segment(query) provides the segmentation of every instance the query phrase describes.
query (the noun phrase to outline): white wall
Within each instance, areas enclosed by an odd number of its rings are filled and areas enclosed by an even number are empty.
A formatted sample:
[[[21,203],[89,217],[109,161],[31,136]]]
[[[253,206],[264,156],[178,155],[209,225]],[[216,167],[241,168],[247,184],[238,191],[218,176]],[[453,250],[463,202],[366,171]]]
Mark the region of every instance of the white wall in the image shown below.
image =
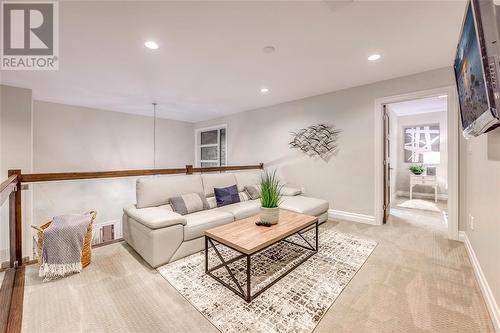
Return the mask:
[[[4,85],[0,85],[1,104],[0,115],[0,157],[1,162],[0,167],[0,181],[6,180],[9,169],[20,169],[24,172],[30,172],[32,153],[31,147],[32,141],[31,123],[32,115],[32,95],[31,90],[18,88]],[[7,261],[9,257],[8,216],[8,201],[1,207],[0,218],[0,263]],[[30,210],[30,197],[23,192],[23,198],[25,203],[23,215],[26,215]],[[23,227],[24,243],[27,244],[29,239],[29,235],[26,231],[26,223]],[[25,223],[31,222],[27,218]]]
[[[4,85],[0,85],[2,99],[1,128],[1,151],[2,155],[1,170],[1,178],[6,178],[8,169],[22,169],[23,172],[31,172],[31,146],[32,142],[31,127],[32,94],[31,90],[8,86]]]
[[[33,128],[34,142],[33,150],[34,162],[34,172],[96,171],[153,168],[153,118],[108,111],[46,102],[34,101],[34,124]],[[98,212],[97,223],[117,222],[117,235],[120,236],[121,217],[123,208],[135,203],[135,178],[128,178],[84,181],[70,181],[32,185],[34,202],[33,215],[35,223],[39,224],[58,214],[94,209]],[[161,119],[157,119],[156,168],[182,167],[194,163],[194,125],[190,123]]]
[[[438,193],[447,195],[448,191],[447,181],[448,173],[448,130],[447,111],[401,116],[397,117],[397,142],[398,162],[396,170],[396,190],[402,192],[409,192],[409,181],[410,173],[409,168],[412,164],[404,161],[404,155],[403,151],[404,147],[404,128],[417,125],[424,125],[439,124],[440,128],[440,164],[436,166],[436,174],[438,182]],[[429,186],[414,186],[414,192],[423,193],[434,193],[434,189]]]
[[[500,162],[498,158],[500,150],[500,128],[490,133],[466,141],[462,139],[461,159],[462,165],[460,178],[462,186],[461,201],[466,206],[461,211],[461,229],[465,231],[474,251],[497,305],[500,304],[500,267],[498,255],[500,251]],[[474,217],[474,230],[468,223],[469,214]],[[497,307],[497,317],[500,315]]]
[[[308,195],[324,198],[329,201],[332,209],[374,216],[374,100],[378,98],[446,86],[454,84],[453,73],[449,67],[423,73],[380,82],[290,102],[207,121],[195,124],[197,128],[220,124],[228,124],[228,158],[231,164],[242,164],[263,162],[269,167],[279,167],[286,180],[295,185],[305,187]],[[328,162],[308,157],[288,147],[291,131],[296,131],[304,127],[324,122],[332,124],[343,131],[340,140],[340,152]]]
[[[153,168],[153,118],[116,112],[38,101],[34,101],[34,172],[93,171]],[[191,123],[161,119],[157,119],[156,167],[161,168],[180,167],[193,162],[194,154],[193,132],[195,126]]]

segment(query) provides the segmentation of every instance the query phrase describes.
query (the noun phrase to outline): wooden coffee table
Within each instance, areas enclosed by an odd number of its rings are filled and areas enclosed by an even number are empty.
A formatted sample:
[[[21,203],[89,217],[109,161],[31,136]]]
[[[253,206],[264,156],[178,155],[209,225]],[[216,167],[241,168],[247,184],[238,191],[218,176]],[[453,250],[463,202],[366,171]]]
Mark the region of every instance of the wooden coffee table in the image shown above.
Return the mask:
[[[210,229],[205,232],[205,272],[213,278],[235,293],[246,301],[249,302],[266,290],[271,286],[303,263],[318,251],[318,217],[306,215],[286,210],[280,209],[280,216],[278,224],[268,227],[255,225],[255,222],[259,220],[259,215],[254,216],[221,226]],[[251,259],[253,255],[281,241],[283,241],[308,250],[309,253],[282,274],[254,294],[251,293]],[[244,258],[246,259],[246,289],[236,278],[228,265]],[[222,256],[215,243],[219,243],[241,254],[228,260]],[[225,268],[230,278],[237,287],[237,289],[228,284],[211,272],[223,268]],[[209,268],[208,251],[210,244],[222,264]],[[301,234],[315,227],[315,247]],[[307,245],[299,244],[286,239],[295,234],[302,238]]]

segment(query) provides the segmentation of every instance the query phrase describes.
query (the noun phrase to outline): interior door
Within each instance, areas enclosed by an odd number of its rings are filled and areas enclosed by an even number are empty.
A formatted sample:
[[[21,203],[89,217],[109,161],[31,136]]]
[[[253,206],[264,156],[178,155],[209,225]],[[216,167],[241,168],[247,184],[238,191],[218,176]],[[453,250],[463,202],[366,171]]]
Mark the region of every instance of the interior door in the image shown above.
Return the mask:
[[[390,208],[391,194],[390,190],[391,186],[391,176],[390,155],[391,145],[390,138],[391,140],[390,129],[390,120],[386,105],[384,105],[383,108],[384,137],[384,156],[383,160],[384,168],[384,207],[383,205],[384,214],[383,223],[385,224],[389,218],[390,212]]]

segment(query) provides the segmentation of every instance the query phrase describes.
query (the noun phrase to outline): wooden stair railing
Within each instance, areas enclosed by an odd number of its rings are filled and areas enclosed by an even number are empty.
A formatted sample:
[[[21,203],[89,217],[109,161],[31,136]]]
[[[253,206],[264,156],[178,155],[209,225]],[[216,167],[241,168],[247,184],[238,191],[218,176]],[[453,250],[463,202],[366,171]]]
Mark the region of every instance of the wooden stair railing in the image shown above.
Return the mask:
[[[0,332],[21,332],[22,307],[24,291],[24,266],[17,265],[21,262],[22,253],[21,224],[21,203],[20,170],[10,170],[8,179],[0,183],[0,207],[9,198],[9,245],[10,255],[9,268],[5,271],[3,280],[0,287]]]
[[[46,173],[24,174],[19,175],[22,183],[45,182],[55,181],[78,180],[109,178],[161,175],[184,174],[202,173],[211,172],[219,172],[245,170],[258,169],[263,169],[263,163],[255,165],[227,166],[215,167],[202,167],[196,168],[191,165],[187,165],[183,168],[161,169],[122,170],[114,171],[79,172]]]
[[[185,174],[234,171],[242,170],[263,169],[265,165],[262,163],[255,165],[228,166],[214,167],[194,167],[188,164],[183,168],[161,169],[125,170],[111,171],[79,172],[45,173],[22,174],[21,170],[9,170],[8,179],[0,184],[0,198],[9,197],[10,263],[10,268],[6,271],[0,291],[0,333],[9,332],[20,333],[22,320],[25,270],[22,258],[22,204],[21,187],[23,183],[99,179],[106,178],[114,178],[161,175]],[[0,205],[4,202],[2,198]]]

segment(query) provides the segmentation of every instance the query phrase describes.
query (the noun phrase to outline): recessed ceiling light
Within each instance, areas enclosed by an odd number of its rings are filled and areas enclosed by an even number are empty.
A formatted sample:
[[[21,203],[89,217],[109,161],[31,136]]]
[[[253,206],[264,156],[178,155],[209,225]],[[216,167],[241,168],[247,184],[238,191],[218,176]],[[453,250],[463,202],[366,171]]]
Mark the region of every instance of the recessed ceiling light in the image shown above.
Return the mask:
[[[157,43],[153,41],[149,40],[150,41],[146,41],[144,45],[148,48],[151,49],[158,49],[159,47]]]
[[[438,98],[447,98],[447,95],[439,95]]]
[[[269,92],[269,88],[264,87],[260,89],[261,93],[268,93]]]
[[[375,61],[380,59],[381,57],[381,55],[379,54],[373,54],[369,56],[368,59],[370,61]]]
[[[276,50],[277,49],[273,46],[266,46],[263,48],[263,52],[266,53],[274,53]]]

